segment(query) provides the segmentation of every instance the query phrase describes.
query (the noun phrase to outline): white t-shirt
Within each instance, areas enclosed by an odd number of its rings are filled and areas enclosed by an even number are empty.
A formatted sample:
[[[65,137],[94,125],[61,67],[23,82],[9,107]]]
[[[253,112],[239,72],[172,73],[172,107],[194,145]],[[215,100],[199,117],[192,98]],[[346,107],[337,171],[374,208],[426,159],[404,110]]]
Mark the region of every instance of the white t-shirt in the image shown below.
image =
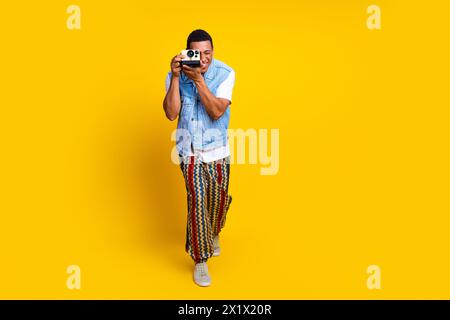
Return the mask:
[[[230,154],[230,150],[228,140],[226,145],[222,147],[216,148],[212,150],[204,151],[199,153],[200,160],[203,162],[211,162],[228,157]],[[219,86],[216,91],[216,98],[223,98],[229,100],[231,105],[232,97],[232,93],[234,85],[235,79],[235,73],[233,69],[228,76]],[[166,93],[168,90],[170,85],[171,77],[170,73],[168,73],[165,83]],[[193,155],[192,150],[190,155]]]

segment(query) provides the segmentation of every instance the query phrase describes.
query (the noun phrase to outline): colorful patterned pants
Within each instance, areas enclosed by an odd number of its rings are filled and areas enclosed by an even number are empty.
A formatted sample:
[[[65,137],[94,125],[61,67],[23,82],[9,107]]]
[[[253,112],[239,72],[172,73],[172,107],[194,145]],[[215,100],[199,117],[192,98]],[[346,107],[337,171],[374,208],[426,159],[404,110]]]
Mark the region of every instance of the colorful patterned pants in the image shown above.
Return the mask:
[[[189,254],[196,263],[205,261],[212,256],[214,251],[213,238],[220,233],[225,224],[227,213],[233,197],[228,192],[230,169],[229,157],[212,162],[206,163],[200,161],[194,155],[186,158],[180,164],[186,185],[188,210],[185,251]]]

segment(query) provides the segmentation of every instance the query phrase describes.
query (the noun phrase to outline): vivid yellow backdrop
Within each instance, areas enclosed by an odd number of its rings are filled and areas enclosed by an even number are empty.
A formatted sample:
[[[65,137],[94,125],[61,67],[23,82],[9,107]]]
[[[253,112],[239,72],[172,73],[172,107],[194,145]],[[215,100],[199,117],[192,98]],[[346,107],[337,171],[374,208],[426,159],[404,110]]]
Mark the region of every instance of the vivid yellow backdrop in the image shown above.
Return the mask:
[[[0,11],[1,57],[1,228],[0,298],[96,298],[177,299],[250,298],[260,299],[343,298],[450,298],[449,217],[449,48],[448,44],[450,9],[448,0],[420,3],[396,0],[302,1],[205,1],[192,9],[170,1],[12,1],[4,2]],[[184,47],[188,33],[198,27],[209,31],[215,41],[215,56],[237,70],[230,128],[280,129],[280,169],[276,176],[259,175],[261,165],[232,165],[230,192],[234,199],[222,237],[222,256],[209,261],[213,286],[199,289],[191,280],[192,262],[184,251],[186,204],[184,184],[180,169],[170,161],[171,133],[177,123],[165,120],[161,103],[164,96],[164,81],[171,57]],[[382,31],[366,29],[366,7],[374,2],[382,9]],[[382,290],[366,289],[366,267],[373,264],[381,266]],[[66,8],[72,3],[81,7],[81,30],[66,29]],[[66,267],[73,264],[81,266],[81,290],[66,289]]]

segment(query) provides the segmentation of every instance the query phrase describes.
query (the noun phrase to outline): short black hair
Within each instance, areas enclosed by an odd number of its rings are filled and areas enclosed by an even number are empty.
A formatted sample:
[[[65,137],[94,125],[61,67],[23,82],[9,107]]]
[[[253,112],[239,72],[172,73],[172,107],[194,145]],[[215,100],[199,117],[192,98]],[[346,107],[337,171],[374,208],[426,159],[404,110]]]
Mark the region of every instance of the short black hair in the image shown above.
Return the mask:
[[[187,41],[187,45],[186,49],[189,49],[190,47],[191,42],[210,41],[211,43],[212,49],[213,47],[213,41],[209,33],[201,29],[199,29],[192,31],[189,35]]]

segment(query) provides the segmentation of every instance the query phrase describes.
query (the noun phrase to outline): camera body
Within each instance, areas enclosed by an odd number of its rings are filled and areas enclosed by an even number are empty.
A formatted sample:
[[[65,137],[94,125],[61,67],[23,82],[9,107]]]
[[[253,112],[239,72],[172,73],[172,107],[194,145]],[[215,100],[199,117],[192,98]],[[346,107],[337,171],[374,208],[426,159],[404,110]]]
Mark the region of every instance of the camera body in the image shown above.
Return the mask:
[[[182,65],[186,65],[192,67],[200,67],[200,54],[199,50],[189,49],[185,50],[183,50],[182,49],[181,54],[185,56],[181,61],[181,63]]]

